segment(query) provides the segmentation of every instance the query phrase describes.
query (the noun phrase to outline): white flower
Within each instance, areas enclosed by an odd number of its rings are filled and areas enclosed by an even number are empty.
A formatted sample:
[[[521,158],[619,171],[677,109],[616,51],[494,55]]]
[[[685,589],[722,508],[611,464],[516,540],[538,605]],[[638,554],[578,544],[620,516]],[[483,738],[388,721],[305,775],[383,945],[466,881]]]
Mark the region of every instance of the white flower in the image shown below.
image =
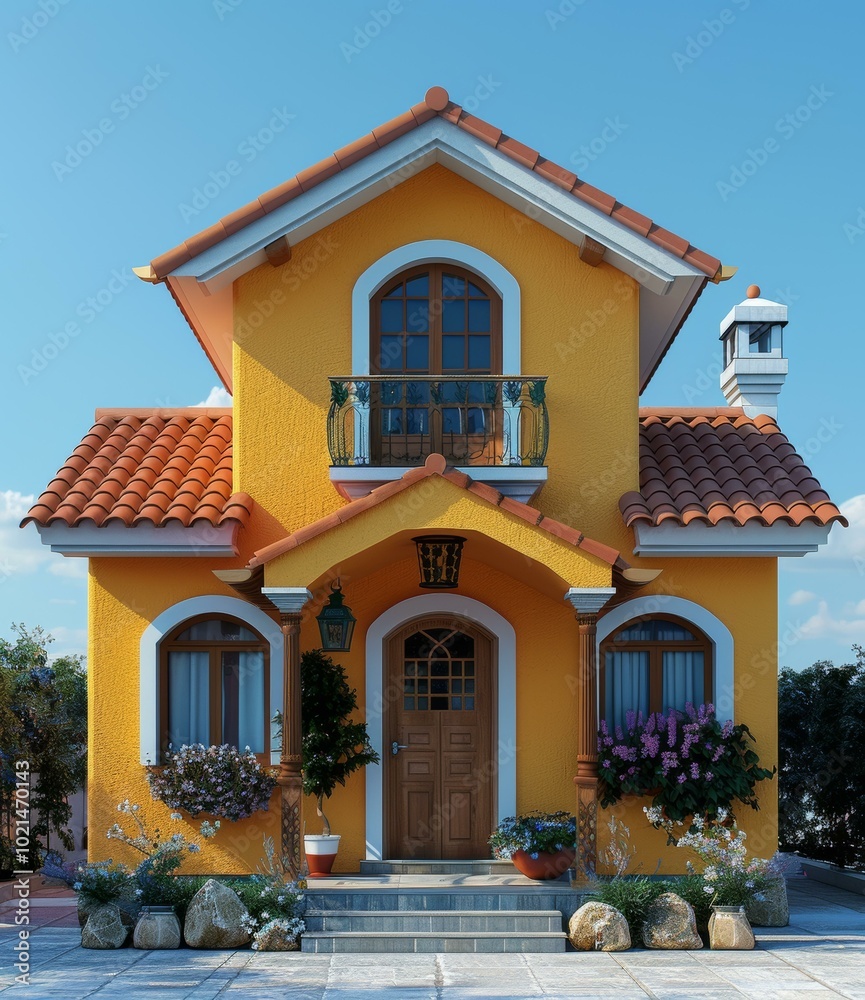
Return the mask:
[[[169,815],[171,819],[176,821],[182,819],[182,814],[178,812],[173,812]]]

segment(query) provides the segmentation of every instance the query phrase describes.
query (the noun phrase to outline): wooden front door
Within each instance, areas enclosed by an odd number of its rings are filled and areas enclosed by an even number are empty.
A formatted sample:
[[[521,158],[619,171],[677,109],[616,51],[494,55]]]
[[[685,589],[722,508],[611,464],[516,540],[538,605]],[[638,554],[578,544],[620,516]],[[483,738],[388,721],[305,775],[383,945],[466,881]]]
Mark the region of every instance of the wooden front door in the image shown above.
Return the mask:
[[[385,750],[388,772],[386,814],[388,837],[387,852],[391,858],[461,859],[490,857],[487,841],[493,828],[495,781],[493,712],[496,701],[493,666],[494,642],[481,628],[464,624],[455,625],[452,617],[421,619],[400,628],[385,641],[387,690],[395,694],[388,707]]]

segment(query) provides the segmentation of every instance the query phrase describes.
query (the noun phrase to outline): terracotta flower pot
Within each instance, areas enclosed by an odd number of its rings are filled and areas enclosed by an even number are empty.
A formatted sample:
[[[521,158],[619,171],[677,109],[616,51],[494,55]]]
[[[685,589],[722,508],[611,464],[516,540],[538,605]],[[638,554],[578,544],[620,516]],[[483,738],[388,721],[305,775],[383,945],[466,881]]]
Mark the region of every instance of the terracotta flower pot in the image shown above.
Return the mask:
[[[511,859],[518,870],[527,877],[534,880],[543,880],[559,878],[573,863],[575,859],[575,850],[571,848],[555,852],[538,852],[537,857],[533,858],[530,853],[520,850],[514,852]]]
[[[340,835],[304,835],[305,852],[309,870],[309,878],[315,878],[326,877],[330,875],[332,866],[337,854],[340,839]]]

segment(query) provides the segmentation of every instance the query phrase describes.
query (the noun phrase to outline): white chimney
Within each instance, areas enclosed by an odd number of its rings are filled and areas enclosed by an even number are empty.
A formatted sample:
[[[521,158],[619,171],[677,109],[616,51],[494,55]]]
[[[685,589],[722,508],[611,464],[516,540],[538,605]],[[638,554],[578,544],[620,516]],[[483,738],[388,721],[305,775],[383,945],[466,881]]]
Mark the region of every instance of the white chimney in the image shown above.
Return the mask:
[[[753,417],[763,413],[777,419],[777,398],[788,373],[788,361],[783,355],[782,330],[787,324],[787,306],[760,297],[760,288],[754,284],[747,288],[747,299],[732,308],[720,325],[725,367],[720,378],[721,388],[729,405],[742,407],[747,415]]]

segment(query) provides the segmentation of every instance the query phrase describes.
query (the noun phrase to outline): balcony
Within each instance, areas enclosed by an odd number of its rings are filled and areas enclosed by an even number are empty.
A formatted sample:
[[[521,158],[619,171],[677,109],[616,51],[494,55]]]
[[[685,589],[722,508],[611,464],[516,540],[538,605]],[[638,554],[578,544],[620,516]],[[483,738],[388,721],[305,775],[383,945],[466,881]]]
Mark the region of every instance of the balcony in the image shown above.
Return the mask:
[[[330,378],[331,398],[327,426],[331,481],[342,495],[352,500],[424,463],[429,454],[440,453],[452,465],[510,497],[528,502],[547,480],[546,457],[549,427],[546,403],[546,377],[483,375],[403,375]]]

